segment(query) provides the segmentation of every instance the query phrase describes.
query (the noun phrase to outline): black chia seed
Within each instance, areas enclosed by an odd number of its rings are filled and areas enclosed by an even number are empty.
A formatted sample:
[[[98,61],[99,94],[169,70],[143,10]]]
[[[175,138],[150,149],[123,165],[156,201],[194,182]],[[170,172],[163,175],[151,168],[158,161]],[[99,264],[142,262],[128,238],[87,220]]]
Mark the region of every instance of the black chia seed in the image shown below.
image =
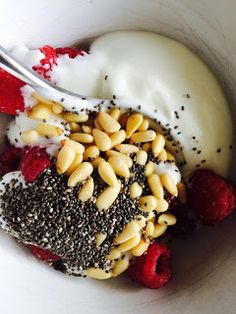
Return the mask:
[[[105,258],[113,244],[113,240],[122,230],[127,223],[135,219],[136,216],[140,214],[147,215],[140,210],[138,199],[129,198],[129,186],[134,182],[138,182],[143,188],[143,195],[151,194],[144,173],[144,166],[134,163],[131,169],[132,176],[128,180],[121,179],[122,187],[122,191],[110,208],[106,211],[98,211],[95,204],[96,198],[106,186],[95,170],[92,175],[95,185],[93,199],[85,203],[78,200],[77,193],[83,184],[80,184],[73,188],[67,186],[67,177],[64,175],[58,175],[54,168],[48,169],[41,174],[36,181],[23,188],[21,184],[16,184],[18,179],[13,179],[11,182],[6,184],[6,190],[4,194],[0,196],[2,213],[3,216],[6,220],[6,228],[11,234],[14,230],[19,236],[17,239],[25,243],[30,243],[45,249],[61,257],[61,261],[55,262],[51,265],[57,269],[67,273],[81,275],[83,270],[92,267],[97,267],[109,270],[111,266],[111,262]],[[107,234],[106,240],[99,246],[96,245],[95,238],[96,234],[101,232]]]

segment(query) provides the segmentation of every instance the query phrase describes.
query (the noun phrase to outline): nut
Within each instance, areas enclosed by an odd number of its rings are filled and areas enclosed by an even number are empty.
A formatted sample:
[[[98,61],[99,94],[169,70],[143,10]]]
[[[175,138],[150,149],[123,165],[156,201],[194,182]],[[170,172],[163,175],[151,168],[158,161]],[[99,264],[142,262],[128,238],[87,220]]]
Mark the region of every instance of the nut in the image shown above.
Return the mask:
[[[85,150],[84,155],[84,160],[93,159],[97,158],[98,157],[100,153],[98,148],[97,147],[93,145],[94,146],[90,146]]]
[[[154,169],[154,163],[151,161],[149,161],[146,165],[144,171],[144,175],[147,177],[151,175],[152,173],[153,175]]]
[[[137,132],[133,134],[132,133],[131,140],[132,140],[137,143],[141,143],[150,142],[154,140],[156,136],[156,133],[152,130],[145,130],[147,131]]]
[[[76,152],[76,155],[72,163],[68,169],[66,171],[66,175],[69,176],[72,174],[72,173],[78,166],[83,160],[83,156],[82,153],[80,153]],[[62,147],[69,147],[66,145],[64,146]]]
[[[56,167],[58,174],[61,174],[67,171],[68,169],[72,164],[74,160],[76,155],[76,151],[71,147],[67,146],[63,146],[59,152],[58,154],[56,163]]]
[[[119,184],[113,187],[114,186],[110,186],[105,189],[97,198],[96,205],[99,211],[100,210],[107,210],[114,202],[118,196],[120,191],[121,186],[120,182]]]
[[[36,143],[39,139],[40,136],[39,135],[37,131],[35,130],[30,130],[26,131],[23,131],[21,134],[21,140],[26,144],[30,145]]]
[[[93,128],[93,134],[94,140],[96,145],[100,151],[106,151],[110,149],[111,147],[111,141],[109,136],[104,132],[100,130],[95,128],[94,130]]]
[[[138,113],[137,113],[130,115],[127,121],[126,128],[126,134],[127,138],[130,138],[133,133],[139,128],[143,121],[143,115]]]
[[[63,112],[64,108],[61,104],[57,103],[53,103],[52,106],[52,111],[56,114],[61,114]]]
[[[132,183],[134,184],[131,184],[129,188],[130,196],[132,199],[137,198],[141,196],[143,190],[141,186],[136,182]]]
[[[149,175],[147,180],[148,182],[148,184],[154,196],[158,199],[163,199],[164,195],[164,190],[161,181],[159,177],[156,173],[151,173],[153,174]]]
[[[63,116],[66,121],[69,122],[78,122],[76,123],[86,122],[89,118],[90,117],[86,114],[77,114],[69,112],[65,112]]]
[[[120,158],[122,157],[116,156],[115,155],[110,157],[109,156],[108,163],[110,164],[116,175],[127,178],[131,175],[130,174],[129,168],[127,164],[124,159]]]
[[[165,173],[160,176],[160,177],[162,184],[167,191],[172,195],[176,197],[178,194],[178,192],[176,184],[174,179],[169,173]]]
[[[89,200],[93,195],[94,189],[94,183],[93,178],[89,178],[78,193],[78,199],[83,202],[85,202]]]
[[[138,131],[146,131],[149,127],[149,120],[147,119],[143,119],[143,121],[141,125],[139,126]]]
[[[147,152],[143,150],[139,150],[136,154],[136,162],[141,165],[145,165],[147,161],[148,156]]]
[[[118,131],[115,133],[114,133],[110,136],[111,142],[111,146],[113,147],[121,143],[125,140],[126,136],[126,132],[124,130],[120,130]]]
[[[37,104],[29,111],[28,116],[29,118],[34,119],[42,120],[44,119],[48,119],[51,113],[52,113],[50,109],[47,105],[43,104]]]
[[[112,156],[117,156],[121,158],[125,161],[129,168],[131,168],[133,164],[133,163],[132,159],[128,156],[116,151],[112,150],[108,150],[106,153],[106,155],[108,158]]]
[[[161,152],[165,145],[165,139],[163,135],[158,133],[156,137],[152,143],[152,151],[155,156],[158,156]]]
[[[103,130],[104,130],[108,133],[114,133],[118,131],[121,127],[118,121],[112,117],[112,116],[105,112],[102,111],[98,114],[97,118],[99,123]]]
[[[105,161],[101,161],[98,165],[98,172],[100,176],[103,180],[105,182],[110,186],[115,186],[119,184],[115,173],[113,169],[109,163]]]
[[[116,277],[127,270],[129,266],[129,260],[128,256],[125,256],[125,258],[118,260],[113,267],[112,272],[112,276],[115,277]]]
[[[118,249],[122,252],[120,253],[126,252],[130,250],[137,245],[140,241],[141,237],[140,233],[137,233],[137,234],[128,240],[118,246]]]
[[[169,226],[174,225],[176,224],[176,220],[177,221],[175,216],[171,214],[163,214],[159,216],[158,219],[158,223],[161,225],[165,225]]]
[[[148,248],[149,244],[150,244],[150,240],[147,238],[145,239],[141,239],[139,243],[134,247],[131,250],[131,254],[135,256],[140,256],[144,254]]]
[[[107,273],[105,270],[93,267],[91,267],[84,271],[84,274],[89,277],[94,279],[101,280],[105,280],[111,278],[112,274],[111,273]]]
[[[126,154],[130,154],[135,153],[139,150],[137,146],[129,144],[119,144],[115,146],[116,150],[117,150],[121,153]]]
[[[78,183],[83,181],[87,179],[91,174],[93,170],[92,164],[88,162],[84,162],[80,164],[79,165],[70,176],[68,180],[68,186],[76,186]]]
[[[139,203],[142,211],[146,212],[150,212],[156,209],[157,205],[157,199],[152,195],[146,195],[148,196],[143,196],[139,198]]]
[[[63,130],[60,128],[53,125],[52,125],[45,123],[40,123],[36,128],[37,132],[42,136],[46,136],[50,138],[55,136],[59,136],[63,134]]]
[[[109,112],[110,116],[114,118],[115,120],[119,120],[121,113],[120,109],[116,108],[113,108],[110,112],[110,114]]]
[[[74,133],[70,135],[70,138],[75,141],[82,143],[86,143],[86,144],[94,142],[93,141],[93,136],[89,134],[83,133]]]
[[[119,235],[115,238],[114,243],[116,244],[120,244],[125,242],[133,237],[138,233],[140,229],[138,225],[135,221],[132,221],[128,223],[127,224]]]
[[[68,139],[64,140],[62,140],[61,143],[62,146],[69,146],[76,150],[76,152],[83,154],[85,149],[83,145],[75,141]]]

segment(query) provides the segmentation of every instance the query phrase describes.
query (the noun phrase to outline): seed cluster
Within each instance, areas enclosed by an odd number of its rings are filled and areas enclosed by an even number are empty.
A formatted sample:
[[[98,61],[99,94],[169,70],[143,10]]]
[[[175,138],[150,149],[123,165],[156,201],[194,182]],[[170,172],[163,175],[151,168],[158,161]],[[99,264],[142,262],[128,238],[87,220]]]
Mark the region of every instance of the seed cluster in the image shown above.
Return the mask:
[[[56,268],[64,269],[69,273],[76,273],[80,275],[84,269],[91,267],[97,267],[109,270],[111,262],[105,258],[112,245],[114,239],[122,230],[127,223],[131,221],[139,214],[143,214],[140,209],[138,201],[129,197],[129,192],[128,188],[132,182],[139,182],[142,186],[146,186],[142,166],[134,164],[132,168],[133,176],[129,179],[122,179],[122,188],[121,192],[113,204],[106,212],[97,210],[95,203],[97,195],[103,190],[105,185],[95,170],[92,175],[95,183],[95,188],[92,201],[84,202],[79,201],[77,197],[77,193],[81,186],[81,183],[74,188],[67,187],[67,179],[65,175],[58,175],[55,169],[51,168],[42,173],[36,181],[23,189],[21,184],[17,186],[16,180],[6,185],[6,191],[2,196],[1,200],[2,214],[5,217],[9,231],[16,231],[19,235],[19,240],[27,243],[31,243],[48,250],[62,258],[64,266],[55,264]],[[99,232],[106,233],[107,237],[101,245],[97,246],[95,240],[95,235]]]

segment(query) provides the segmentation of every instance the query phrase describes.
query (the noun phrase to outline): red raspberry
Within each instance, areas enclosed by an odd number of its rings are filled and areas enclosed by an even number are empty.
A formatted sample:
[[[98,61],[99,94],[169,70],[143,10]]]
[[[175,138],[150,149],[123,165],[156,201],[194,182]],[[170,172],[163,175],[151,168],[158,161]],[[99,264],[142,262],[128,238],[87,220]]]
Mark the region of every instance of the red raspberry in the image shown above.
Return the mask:
[[[189,205],[192,209],[197,217],[201,220],[203,224],[210,225],[214,225],[223,219],[231,213],[234,209],[236,205],[235,190],[231,183],[224,178],[218,175],[210,170],[205,169],[201,169],[194,172],[189,181],[187,194],[188,200]]]
[[[31,253],[41,260],[47,262],[52,262],[60,260],[60,257],[54,254],[49,251],[36,246],[31,244],[27,244],[27,247],[30,249]]]
[[[155,242],[150,245],[146,254],[142,256],[135,258],[132,262],[128,270],[129,276],[135,281],[142,284],[147,287],[152,289],[156,289],[161,287],[165,285],[171,278],[171,270],[169,264],[171,257],[171,253],[169,249],[162,244]]]
[[[24,100],[21,94],[20,88],[24,86],[26,84],[13,76],[7,72],[1,69],[0,70],[0,112],[9,114],[14,115],[16,114],[16,110],[23,111],[24,109]]]
[[[40,75],[47,79],[50,79],[50,72],[52,69],[52,67],[55,63],[56,65],[56,52],[54,48],[48,45],[46,45],[38,49],[46,56],[40,62],[41,65],[39,66],[33,66],[32,69],[38,73]]]
[[[1,156],[0,161],[0,175],[3,175],[9,172],[14,171],[19,169],[20,164],[23,153],[23,151],[22,149],[11,146],[5,150]]]
[[[50,160],[47,153],[46,153],[45,149],[34,146],[36,147],[28,148],[27,148],[24,154],[23,158],[21,162],[20,168],[27,182],[33,182],[46,168],[50,166]]]
[[[61,55],[68,54],[69,58],[73,58],[72,59],[78,56],[79,55],[83,56],[83,55],[87,53],[84,50],[75,48],[76,47],[64,47],[60,48],[56,48],[55,50],[57,55]]]

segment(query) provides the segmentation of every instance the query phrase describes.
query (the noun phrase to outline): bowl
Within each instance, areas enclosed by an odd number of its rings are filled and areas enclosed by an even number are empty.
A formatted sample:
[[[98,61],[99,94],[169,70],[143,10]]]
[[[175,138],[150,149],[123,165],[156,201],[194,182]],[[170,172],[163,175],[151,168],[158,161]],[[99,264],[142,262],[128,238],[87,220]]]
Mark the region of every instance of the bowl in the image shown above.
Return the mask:
[[[66,276],[53,270],[37,260],[18,244],[0,230],[0,308],[2,314],[43,314],[108,313],[118,314],[131,313],[180,313],[185,314],[206,313],[235,313],[236,303],[236,271],[234,266],[236,261],[236,218],[234,214],[214,228],[200,228],[189,240],[178,240],[173,245],[173,280],[165,287],[159,290],[150,290],[132,283],[128,278],[113,279],[107,282],[101,282]],[[71,45],[86,39],[91,39],[101,34],[115,30],[128,29],[153,31],[172,37],[184,43],[198,54],[211,68],[221,83],[228,98],[233,118],[236,122],[236,53],[235,20],[236,4],[235,0],[216,1],[206,0],[202,1],[186,0],[177,1],[169,0],[63,0],[19,1],[9,0],[1,3],[0,42],[8,48],[22,42],[31,47],[37,47],[46,43],[58,46]],[[3,143],[4,129],[9,117],[0,115],[0,142]],[[236,177],[236,167],[232,164],[230,176],[234,181]]]

